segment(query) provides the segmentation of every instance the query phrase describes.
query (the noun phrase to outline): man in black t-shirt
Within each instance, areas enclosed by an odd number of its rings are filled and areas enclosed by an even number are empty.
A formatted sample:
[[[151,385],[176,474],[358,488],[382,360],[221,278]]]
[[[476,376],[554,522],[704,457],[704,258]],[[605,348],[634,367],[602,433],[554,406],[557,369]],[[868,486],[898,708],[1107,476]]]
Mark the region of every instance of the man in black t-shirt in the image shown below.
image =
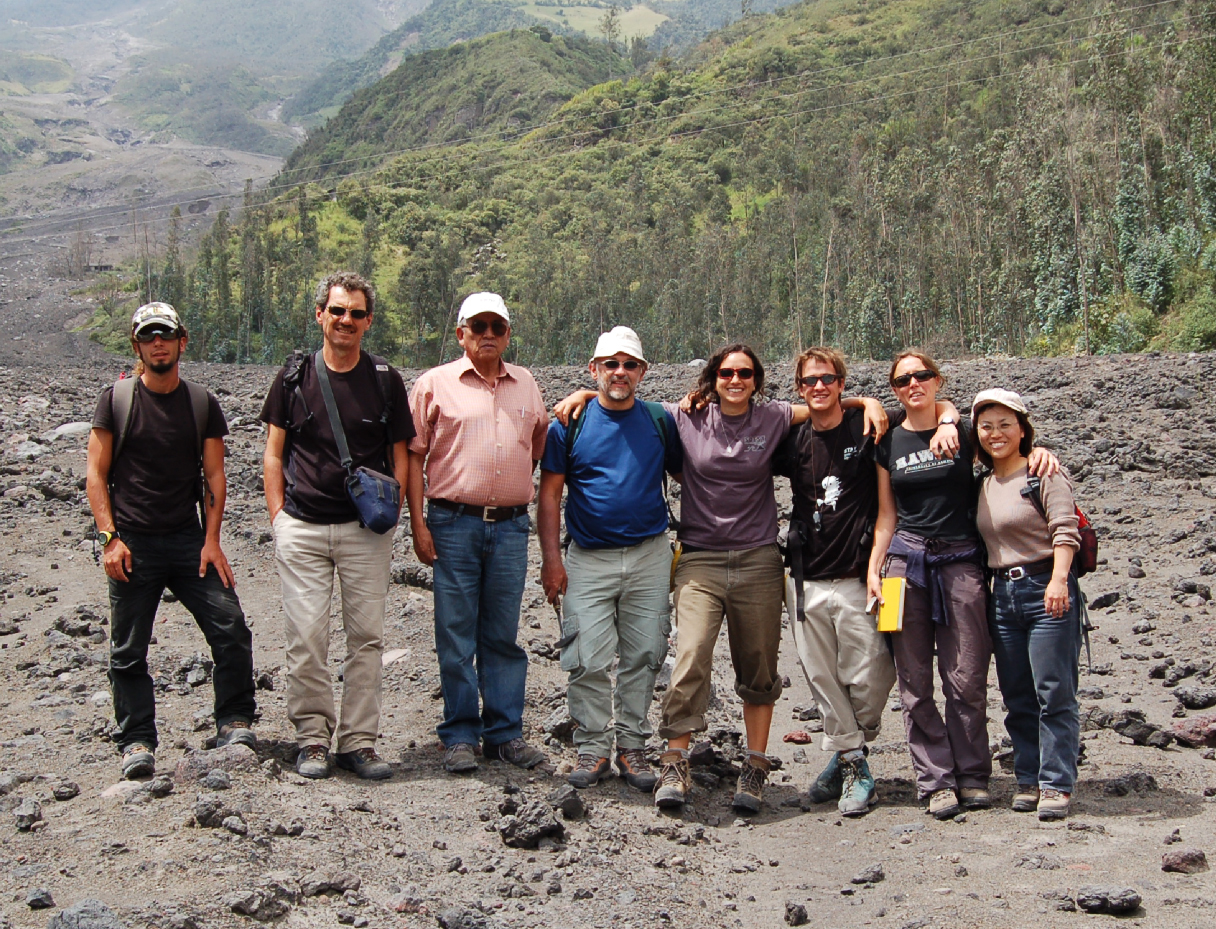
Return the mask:
[[[134,378],[105,389],[99,398],[89,439],[86,488],[102,548],[111,604],[110,676],[125,778],[153,775],[157,738],[153,682],[148,670],[147,655],[159,600],[166,586],[192,614],[210,646],[214,662],[215,718],[218,744],[257,745],[251,726],[255,712],[251,636],[234,589],[235,579],[218,540],[226,498],[224,437],[229,430],[216,398],[203,388],[180,379],[178,365],[188,337],[175,310],[166,303],[152,303],[139,308],[132,318],[131,343],[138,360]],[[200,526],[198,504],[202,500],[206,526]]]
[[[269,391],[260,418],[269,425],[263,466],[265,491],[273,532],[285,614],[288,673],[287,713],[297,733],[297,773],[310,778],[328,777],[331,744],[337,764],[367,779],[391,778],[392,769],[375,751],[380,716],[383,627],[394,532],[379,534],[363,526],[346,488],[348,472],[341,460],[313,356],[296,371],[280,370]],[[415,434],[404,384],[398,372],[360,349],[362,337],[372,324],[375,296],[371,285],[356,273],[338,272],[321,281],[316,292],[316,319],[323,336],[321,354],[354,469],[362,467],[395,477],[404,488],[408,471],[408,442]],[[346,638],[341,719],[337,720],[327,662],[330,606],[335,569],[342,584],[342,623]]]

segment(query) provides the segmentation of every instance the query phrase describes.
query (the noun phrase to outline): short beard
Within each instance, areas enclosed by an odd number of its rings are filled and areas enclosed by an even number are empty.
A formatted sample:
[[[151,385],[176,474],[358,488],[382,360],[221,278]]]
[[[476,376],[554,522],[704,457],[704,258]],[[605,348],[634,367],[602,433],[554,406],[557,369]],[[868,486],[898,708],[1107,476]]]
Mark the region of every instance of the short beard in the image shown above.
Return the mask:
[[[621,401],[631,399],[634,395],[635,389],[631,383],[627,382],[623,383],[613,383],[611,373],[606,373],[599,378],[599,385],[600,391],[610,399],[616,401]],[[613,391],[624,392],[623,396],[615,396]]]
[[[177,365],[177,360],[155,363],[145,362],[145,368],[150,371],[159,375],[168,373]]]

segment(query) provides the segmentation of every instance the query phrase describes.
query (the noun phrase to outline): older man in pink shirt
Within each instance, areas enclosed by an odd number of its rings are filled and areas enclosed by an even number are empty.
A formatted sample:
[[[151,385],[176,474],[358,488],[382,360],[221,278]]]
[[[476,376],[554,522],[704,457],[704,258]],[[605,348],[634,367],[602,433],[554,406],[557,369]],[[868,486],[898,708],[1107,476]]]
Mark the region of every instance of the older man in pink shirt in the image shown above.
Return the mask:
[[[530,371],[501,360],[510,339],[510,316],[501,296],[479,292],[464,299],[457,321],[457,338],[465,353],[460,359],[424,372],[411,390],[410,405],[418,435],[410,443],[410,471],[407,489],[415,550],[420,560],[434,568],[435,633],[445,714],[437,732],[445,747],[444,767],[454,774],[476,769],[476,746],[481,741],[485,758],[503,760],[529,770],[547,760],[545,754],[522,740],[522,720],[528,656],[516,642],[522,594],[526,576],[529,530],[528,505],[534,496],[533,473],[544,449],[548,420],[543,400]]]

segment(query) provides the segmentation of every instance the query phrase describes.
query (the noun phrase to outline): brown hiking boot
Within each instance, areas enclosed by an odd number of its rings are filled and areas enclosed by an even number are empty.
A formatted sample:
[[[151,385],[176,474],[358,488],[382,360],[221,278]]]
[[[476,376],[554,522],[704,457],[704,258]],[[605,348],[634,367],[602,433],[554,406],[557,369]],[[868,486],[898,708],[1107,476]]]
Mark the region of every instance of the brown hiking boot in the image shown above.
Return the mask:
[[[655,806],[662,809],[678,809],[683,806],[692,789],[689,760],[687,750],[669,750],[662,753],[660,760],[661,769],[655,792]]]
[[[737,788],[732,801],[733,808],[737,811],[754,814],[761,810],[763,791],[771,765],[764,754],[749,751],[738,778]]]

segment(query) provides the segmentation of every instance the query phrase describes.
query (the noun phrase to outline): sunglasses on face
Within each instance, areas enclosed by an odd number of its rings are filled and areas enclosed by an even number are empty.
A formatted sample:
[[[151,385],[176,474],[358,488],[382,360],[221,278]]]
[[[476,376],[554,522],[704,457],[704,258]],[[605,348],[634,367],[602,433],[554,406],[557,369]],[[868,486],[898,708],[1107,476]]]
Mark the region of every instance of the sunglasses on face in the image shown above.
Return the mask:
[[[364,320],[369,314],[369,310],[348,308],[335,305],[331,305],[327,307],[327,311],[330,315],[340,318],[348,314],[354,320]]]
[[[926,369],[898,376],[892,379],[892,385],[897,388],[906,388],[914,380],[921,383],[934,379],[937,375],[931,371]]]
[[[480,336],[490,329],[495,337],[501,337],[505,335],[508,328],[507,324],[500,320],[495,320],[491,322],[484,320],[473,320],[466,323],[467,328],[474,334]]]
[[[732,380],[736,375],[741,380],[750,380],[754,375],[754,369],[746,367],[738,368],[719,368],[717,372],[717,378],[726,381]]]
[[[171,341],[179,337],[179,330],[159,326],[145,328],[136,333],[134,337],[137,342],[145,344],[152,343],[158,336],[166,341]]]
[[[641,367],[642,363],[635,360],[620,361],[615,359],[609,359],[598,362],[601,366],[610,371],[615,371],[622,367],[628,371],[634,371]]]
[[[830,386],[840,379],[839,375],[833,374],[826,374],[824,375],[813,375],[803,376],[798,378],[798,383],[803,386],[809,388],[815,387],[817,383],[821,382],[825,387]]]

